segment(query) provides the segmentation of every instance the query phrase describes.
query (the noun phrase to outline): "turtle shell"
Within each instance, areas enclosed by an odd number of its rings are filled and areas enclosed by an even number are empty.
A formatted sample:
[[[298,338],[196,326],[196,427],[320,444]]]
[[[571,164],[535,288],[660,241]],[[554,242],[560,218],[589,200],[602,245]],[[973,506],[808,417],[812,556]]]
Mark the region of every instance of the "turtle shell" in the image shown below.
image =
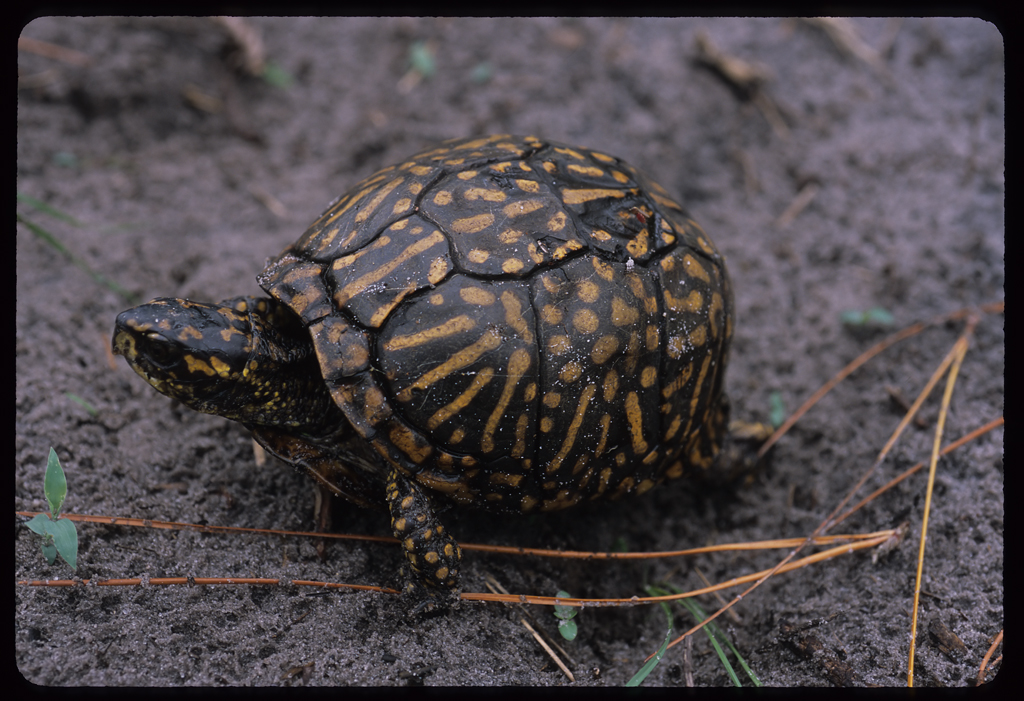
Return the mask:
[[[709,238],[664,189],[621,160],[602,153],[526,137],[499,135],[448,142],[374,174],[343,195],[258,277],[263,288],[298,314],[312,337],[325,383],[356,434],[386,461],[430,491],[458,503],[511,512],[562,509],[585,500],[643,492],[665,479],[712,466],[725,432],[728,410],[721,390],[732,326],[732,299],[723,259]]]

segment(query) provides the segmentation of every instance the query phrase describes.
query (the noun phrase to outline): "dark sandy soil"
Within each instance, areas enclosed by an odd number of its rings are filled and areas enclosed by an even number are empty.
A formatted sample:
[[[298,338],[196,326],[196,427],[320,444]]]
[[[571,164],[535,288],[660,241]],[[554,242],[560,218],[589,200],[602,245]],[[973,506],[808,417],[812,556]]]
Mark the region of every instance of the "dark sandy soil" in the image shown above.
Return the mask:
[[[494,132],[531,133],[620,155],[677,193],[727,257],[736,290],[738,321],[728,384],[736,417],[765,420],[776,391],[789,411],[880,336],[844,329],[841,312],[883,306],[899,326],[1002,299],[1004,280],[1004,69],[1002,36],[992,24],[972,19],[853,20],[867,46],[882,50],[875,65],[841,51],[820,27],[784,19],[255,19],[268,59],[292,78],[284,88],[236,71],[225,30],[209,19],[96,19],[34,20],[22,35],[85,54],[88,64],[19,50],[17,190],[81,221],[76,227],[19,204],[19,213],[45,226],[92,269],[144,299],[170,295],[212,300],[259,291],[253,277],[339,194],[372,172],[442,139]],[[30,588],[14,583],[16,665],[28,681],[48,685],[569,685],[519,622],[520,613],[501,605],[467,603],[444,617],[407,622],[393,596],[287,587]],[[149,388],[108,350],[114,317],[129,304],[20,224],[17,229],[15,509],[42,510],[43,467],[52,445],[68,471],[70,512],[267,528],[311,530],[313,491],[305,477],[272,461],[257,467],[250,439],[237,424],[187,411]],[[777,446],[771,466],[737,490],[715,491],[679,482],[632,501],[517,521],[464,511],[448,516],[449,527],[462,541],[586,550],[661,550],[810,533],[870,464],[901,416],[886,388],[914,397],[955,340],[960,324],[943,324],[884,353],[824,400]],[[837,661],[849,667],[852,685],[905,684],[914,573],[926,481],[918,474],[839,527],[864,532],[910,523],[908,540],[887,555],[855,554],[776,578],[745,599],[723,626],[763,682],[769,685],[827,685]],[[918,685],[971,686],[989,643],[1003,626],[1003,431],[999,428],[940,462],[928,542],[916,674]],[[80,577],[252,576],[390,585],[401,559],[396,547],[336,542],[321,562],[314,541],[81,525]],[[781,553],[742,553],[645,564],[593,564],[467,553],[464,589],[484,592],[487,574],[515,593],[629,597],[664,577],[687,589],[700,587],[697,568],[714,582],[773,565]],[[572,652],[577,685],[622,685],[665,636],[665,614],[657,607],[584,610]],[[982,317],[956,388],[946,436],[958,437],[1003,413],[1003,315]],[[695,60],[700,31],[724,52],[770,69],[766,90],[784,126],[773,126],[763,109]],[[676,646],[648,680],[647,685],[724,684],[729,681],[701,633],[688,657]],[[68,577],[67,566],[47,566],[33,534],[15,517],[14,580]],[[871,484],[875,486],[927,456],[934,431],[912,426]],[[333,517],[339,532],[388,534],[385,516],[339,505]],[[802,626],[823,621],[811,630],[823,651],[804,659],[785,641],[783,622]],[[419,41],[434,55],[437,69],[430,78],[408,78],[410,50]],[[966,655],[944,654],[926,629],[937,620],[962,639]],[[777,221],[809,182],[818,193],[788,224]],[[529,608],[547,629],[556,628],[549,608]],[[933,426],[939,401],[932,399],[923,414]]]

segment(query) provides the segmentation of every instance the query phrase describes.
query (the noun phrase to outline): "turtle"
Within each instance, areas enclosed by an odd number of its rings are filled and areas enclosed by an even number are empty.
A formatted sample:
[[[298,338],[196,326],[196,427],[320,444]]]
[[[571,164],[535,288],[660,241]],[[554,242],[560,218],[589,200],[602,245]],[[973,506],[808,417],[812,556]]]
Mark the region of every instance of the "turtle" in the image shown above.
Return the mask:
[[[217,414],[241,423],[268,452],[311,476],[322,488],[362,506],[387,507],[405,557],[403,590],[417,612],[449,608],[460,591],[461,549],[439,516],[453,504],[516,514],[560,510],[591,501],[639,494],[686,473],[714,473],[728,429],[729,405],[723,386],[733,328],[733,299],[724,259],[706,233],[665,189],[624,161],[604,153],[529,136],[496,135],[448,141],[371,175],[332,203],[299,239],[270,261],[256,279],[268,296],[235,297],[215,304],[161,297],[118,315],[112,349],[155,389],[200,412]]]

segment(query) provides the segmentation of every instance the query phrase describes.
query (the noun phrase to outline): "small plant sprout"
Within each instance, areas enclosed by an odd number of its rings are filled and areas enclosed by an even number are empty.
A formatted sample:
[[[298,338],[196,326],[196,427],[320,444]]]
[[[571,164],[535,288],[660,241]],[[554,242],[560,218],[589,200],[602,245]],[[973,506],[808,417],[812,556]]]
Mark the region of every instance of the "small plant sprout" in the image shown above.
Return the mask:
[[[580,612],[577,608],[572,606],[556,604],[554,607],[554,616],[559,619],[558,626],[558,630],[562,637],[569,641],[574,640],[577,634],[577,625],[573,618]],[[571,594],[561,589],[556,595],[556,598],[571,598]]]
[[[42,536],[42,551],[49,564],[53,564],[58,553],[75,571],[78,550],[77,531],[73,522],[59,516],[67,491],[67,482],[56,452],[51,446],[49,453],[44,481],[44,491],[50,510],[50,514],[38,514],[29,521],[27,525],[34,532]]]

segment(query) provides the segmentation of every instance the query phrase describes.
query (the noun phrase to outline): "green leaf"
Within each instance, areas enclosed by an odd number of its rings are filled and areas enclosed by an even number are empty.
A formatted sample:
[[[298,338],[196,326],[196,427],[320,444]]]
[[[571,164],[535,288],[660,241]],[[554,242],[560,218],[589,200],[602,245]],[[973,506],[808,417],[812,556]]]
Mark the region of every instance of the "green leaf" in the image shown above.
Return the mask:
[[[42,536],[47,536],[47,525],[51,520],[48,514],[38,514],[26,523],[28,528],[34,532]]]
[[[559,619],[558,630],[561,636],[568,641],[574,640],[578,633],[577,624],[572,619],[579,614],[579,609],[573,606],[558,604],[557,600],[561,598],[572,598],[570,594],[562,589],[556,595],[556,603],[554,607],[554,616]]]
[[[270,61],[266,64],[263,75],[263,80],[274,87],[286,89],[293,83],[293,79],[290,73],[275,62]]]
[[[626,684],[627,687],[635,687],[640,685],[657,665],[663,657],[672,638],[673,633],[672,618],[671,610],[665,602],[661,602],[661,606],[666,614],[668,629],[665,639],[654,656],[649,659]]]
[[[53,543],[44,541],[41,546],[42,552],[44,556],[47,560],[48,564],[53,565],[57,555],[57,549]]]
[[[22,193],[17,193],[17,200],[37,210],[77,227],[82,226],[82,223],[70,215],[56,209],[44,202],[31,197]]]
[[[92,416],[97,416],[99,412],[87,401],[81,397],[71,392],[65,392],[66,397],[78,404]]]
[[[73,522],[65,518],[49,522],[48,531],[52,536],[56,550],[67,563],[75,570],[77,569],[77,555],[78,547],[77,530]]]
[[[429,78],[433,76],[436,71],[436,63],[434,57],[433,51],[426,42],[418,41],[411,45],[409,55],[409,59],[412,69],[425,78]]]
[[[568,641],[573,641],[578,633],[578,628],[576,622],[572,620],[560,620],[558,626],[558,631],[563,638]]]
[[[50,513],[53,518],[57,518],[66,496],[67,490],[66,478],[55,450],[51,447],[49,453],[44,482],[44,492],[50,508]]]
[[[769,398],[770,404],[770,409],[769,420],[774,429],[782,425],[785,420],[787,414],[785,404],[781,394],[776,391],[771,393]]]

